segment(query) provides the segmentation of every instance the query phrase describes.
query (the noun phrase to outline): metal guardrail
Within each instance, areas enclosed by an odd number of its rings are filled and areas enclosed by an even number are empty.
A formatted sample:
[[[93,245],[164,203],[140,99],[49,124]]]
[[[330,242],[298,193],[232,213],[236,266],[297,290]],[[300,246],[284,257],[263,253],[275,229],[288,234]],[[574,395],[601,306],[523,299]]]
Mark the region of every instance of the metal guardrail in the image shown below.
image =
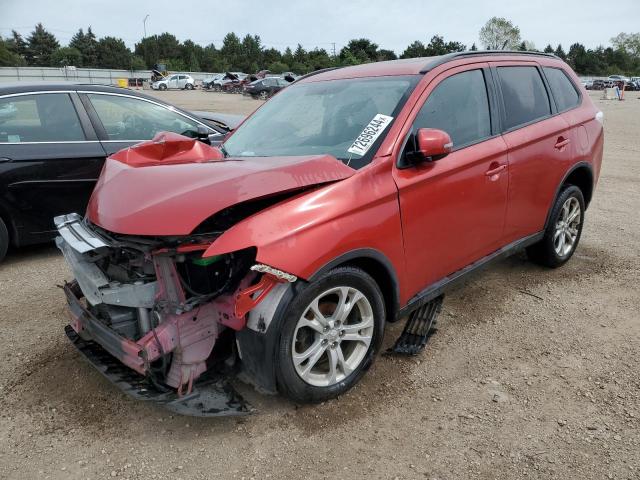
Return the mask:
[[[65,81],[69,81],[92,84],[105,84],[116,85],[119,79],[150,79],[152,74],[151,70],[127,70],[65,67],[61,68],[49,67],[0,67],[0,82],[16,82],[23,81],[27,82],[44,81],[50,81],[54,82]],[[207,72],[171,72],[174,73],[183,73],[191,75],[195,80],[199,82],[215,74]]]

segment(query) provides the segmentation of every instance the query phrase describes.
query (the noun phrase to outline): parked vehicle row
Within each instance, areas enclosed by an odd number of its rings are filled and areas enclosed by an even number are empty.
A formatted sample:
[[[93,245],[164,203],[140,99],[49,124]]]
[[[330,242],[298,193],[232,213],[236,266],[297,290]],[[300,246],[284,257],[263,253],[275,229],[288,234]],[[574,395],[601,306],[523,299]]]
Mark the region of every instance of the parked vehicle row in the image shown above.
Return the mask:
[[[159,402],[183,414],[214,415],[247,413],[247,406],[225,381],[242,369],[244,379],[266,392],[280,393],[299,403],[321,401],[342,395],[362,378],[380,350],[386,323],[409,317],[395,350],[416,353],[425,345],[446,288],[494,260],[525,248],[531,260],[554,269],[568,261],[576,250],[601,166],[603,150],[602,117],[568,65],[550,54],[503,52],[463,52],[436,57],[359,65],[309,74],[266,102],[229,135],[219,149],[169,132],[108,158],[83,219],[81,210],[57,218],[58,244],[77,280],[64,286],[70,317],[65,333],[84,355],[128,394]],[[94,94],[86,94],[84,102],[95,106]]]
[[[640,77],[636,77],[628,78],[617,75],[613,75],[606,79],[598,79],[583,81],[582,84],[587,90],[602,90],[606,88],[613,88],[617,87],[621,89],[632,91],[636,91],[640,90]]]

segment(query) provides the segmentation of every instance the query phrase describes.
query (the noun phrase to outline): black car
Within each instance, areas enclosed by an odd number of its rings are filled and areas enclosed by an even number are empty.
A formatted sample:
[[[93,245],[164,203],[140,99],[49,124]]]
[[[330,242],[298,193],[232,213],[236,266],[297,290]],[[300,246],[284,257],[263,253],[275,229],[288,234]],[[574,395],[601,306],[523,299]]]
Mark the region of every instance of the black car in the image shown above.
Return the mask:
[[[265,78],[256,80],[244,86],[244,94],[250,95],[254,98],[258,98],[263,100],[267,99],[280,90],[290,84],[287,80],[277,77],[267,77]]]
[[[102,168],[106,156],[138,142],[151,139],[160,131],[169,131],[200,138],[211,143],[218,143],[230,129],[224,126],[231,122],[229,117],[217,121],[212,114],[207,120],[149,96],[128,89],[105,86],[64,83],[57,84],[9,83],[0,85],[0,260],[4,257],[9,245],[20,246],[48,241],[55,236],[53,217],[70,212],[83,212]]]

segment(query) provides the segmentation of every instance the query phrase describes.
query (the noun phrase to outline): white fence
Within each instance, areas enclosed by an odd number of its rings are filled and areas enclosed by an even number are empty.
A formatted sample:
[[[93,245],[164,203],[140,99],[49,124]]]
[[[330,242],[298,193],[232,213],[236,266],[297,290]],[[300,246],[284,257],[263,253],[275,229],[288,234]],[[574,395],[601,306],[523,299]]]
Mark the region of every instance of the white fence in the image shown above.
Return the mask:
[[[103,84],[116,85],[119,79],[128,79],[132,78],[149,80],[152,74],[150,70],[126,70],[83,68],[68,67],[64,68],[46,67],[0,67],[0,82],[14,82],[23,81],[27,82],[42,81],[50,81],[54,82],[65,81],[69,81],[92,84]],[[201,72],[179,72],[190,74],[197,82],[213,75],[213,73]]]

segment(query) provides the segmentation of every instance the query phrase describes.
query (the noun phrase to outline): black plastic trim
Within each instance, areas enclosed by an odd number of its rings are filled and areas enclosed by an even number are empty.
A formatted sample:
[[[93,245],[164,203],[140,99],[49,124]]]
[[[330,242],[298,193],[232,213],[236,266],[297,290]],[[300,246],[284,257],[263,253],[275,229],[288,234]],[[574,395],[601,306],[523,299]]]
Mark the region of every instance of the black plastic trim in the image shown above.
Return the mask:
[[[419,73],[425,74],[439,66],[449,62],[460,58],[478,56],[478,57],[485,56],[538,56],[556,59],[560,59],[556,55],[539,52],[531,52],[504,50],[488,50],[484,51],[474,51],[456,52],[440,56],[428,62]]]
[[[441,295],[447,289],[451,287],[470,274],[482,268],[495,261],[509,256],[516,252],[541,240],[544,235],[544,231],[542,231],[514,242],[501,248],[477,261],[449,275],[429,286],[414,296],[398,313],[398,318],[405,316],[414,310],[424,305],[428,302]]]
[[[393,288],[393,304],[387,306],[387,314],[398,312],[399,304],[399,283],[398,278],[392,263],[383,253],[378,250],[367,248],[353,250],[345,253],[335,258],[316,271],[308,280],[312,281],[324,273],[331,269],[354,260],[361,259],[372,259],[383,265],[391,280]],[[389,321],[394,321],[394,315],[388,315]]]
[[[593,167],[588,161],[582,161],[575,164],[567,171],[558,185],[554,196],[553,201],[549,207],[546,220],[545,221],[545,229],[547,228],[551,213],[552,210],[563,186],[570,175],[575,171],[581,168],[587,168],[591,176],[591,180],[592,194],[595,189],[595,184],[594,186],[595,178],[593,172]],[[585,197],[585,211],[588,207],[589,203]]]

